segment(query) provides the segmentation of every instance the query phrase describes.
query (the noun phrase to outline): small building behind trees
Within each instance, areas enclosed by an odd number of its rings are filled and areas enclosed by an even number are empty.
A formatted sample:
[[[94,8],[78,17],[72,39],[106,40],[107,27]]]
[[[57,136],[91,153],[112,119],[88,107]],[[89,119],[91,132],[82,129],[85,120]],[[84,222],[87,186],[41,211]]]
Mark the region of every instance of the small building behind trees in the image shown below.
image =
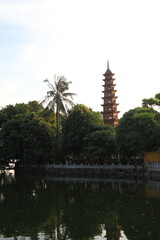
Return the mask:
[[[153,171],[153,170],[157,171],[158,169],[160,172],[160,152],[145,152],[144,155],[144,166],[149,170]]]

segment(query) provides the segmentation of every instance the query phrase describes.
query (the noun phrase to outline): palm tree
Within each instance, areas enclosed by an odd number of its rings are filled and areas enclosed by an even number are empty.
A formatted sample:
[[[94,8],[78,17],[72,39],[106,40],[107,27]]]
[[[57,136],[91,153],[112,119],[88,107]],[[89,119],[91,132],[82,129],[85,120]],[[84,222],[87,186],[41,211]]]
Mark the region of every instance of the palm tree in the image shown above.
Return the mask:
[[[73,96],[76,95],[76,94],[68,92],[66,91],[69,90],[69,86],[72,82],[71,81],[67,81],[65,77],[61,75],[59,76],[54,75],[54,84],[51,84],[48,79],[46,79],[43,81],[47,83],[50,90],[48,91],[46,96],[42,103],[47,103],[47,107],[51,109],[55,112],[56,112],[56,129],[57,147],[57,151],[59,147],[59,123],[60,113],[67,115],[68,109],[68,105],[72,106],[75,104],[71,101],[73,100]]]

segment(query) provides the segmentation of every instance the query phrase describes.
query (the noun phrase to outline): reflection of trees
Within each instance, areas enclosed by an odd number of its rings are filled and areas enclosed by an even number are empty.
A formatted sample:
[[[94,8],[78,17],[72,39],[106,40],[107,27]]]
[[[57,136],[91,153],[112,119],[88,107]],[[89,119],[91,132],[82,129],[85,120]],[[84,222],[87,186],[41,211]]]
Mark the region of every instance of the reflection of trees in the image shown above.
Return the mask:
[[[13,182],[10,184],[5,185],[1,185],[0,188],[1,192],[3,192],[4,200],[0,204],[0,211],[1,215],[0,220],[0,228],[1,233],[7,236],[27,235],[32,237],[32,239],[37,239],[37,233],[40,229],[42,223],[48,218],[50,209],[49,210],[50,202],[49,204],[50,199],[47,196],[42,198],[42,194],[44,196],[45,190],[43,187],[43,183],[34,181],[34,183],[30,181],[26,181],[22,178],[21,181]],[[49,225],[51,224],[49,218],[48,220]]]
[[[118,210],[120,201],[117,192],[110,192],[110,186],[105,185],[105,186],[97,184],[78,184],[80,185],[74,184],[74,192],[71,188],[68,193],[69,196],[67,204],[67,207],[62,220],[64,221],[66,225],[69,230],[69,237],[74,240],[85,239],[93,239],[93,237],[97,235],[101,235],[103,229],[102,224],[106,223],[106,226],[110,226],[111,222],[116,222],[117,218]],[[112,215],[112,220],[111,218]]]
[[[45,239],[60,240],[91,240],[97,235],[101,235],[102,231],[107,233],[104,239],[111,240],[109,239],[119,240],[121,228],[130,240],[135,239],[143,239],[147,240],[151,239],[159,239],[159,226],[160,218],[159,214],[160,204],[157,199],[145,199],[144,188],[140,187],[130,187],[126,184],[92,183],[59,183],[49,182],[43,179],[29,179],[18,177],[15,182],[13,179],[9,181],[2,175],[0,175],[0,191],[3,196],[0,201],[0,233],[6,237],[15,236],[29,236],[33,239],[38,239],[38,233],[42,231],[45,235]]]
[[[96,184],[77,184],[55,183],[47,182],[42,179],[33,181],[23,178],[18,178],[17,181],[14,181],[9,184],[7,183],[0,186],[0,189],[4,196],[4,200],[0,202],[0,211],[1,215],[0,222],[0,232],[6,236],[19,236],[17,235],[30,236],[34,239],[37,239],[37,232],[44,232],[48,238],[61,240],[74,239],[88,239],[92,238],[96,235],[100,235],[102,231],[102,224],[107,222],[110,218],[107,212],[113,212],[113,218],[117,216],[117,193],[111,195],[110,186],[108,186],[109,192],[108,194],[103,185]],[[114,201],[116,205],[112,205]]]
[[[134,192],[131,188],[127,193],[127,195],[124,195],[123,202],[123,206],[120,211],[120,221],[128,238],[132,240],[133,239],[140,240],[144,239],[147,240],[151,240],[160,239],[160,207],[160,203],[158,199],[152,199],[146,198],[144,192],[142,192],[142,189],[139,189]]]

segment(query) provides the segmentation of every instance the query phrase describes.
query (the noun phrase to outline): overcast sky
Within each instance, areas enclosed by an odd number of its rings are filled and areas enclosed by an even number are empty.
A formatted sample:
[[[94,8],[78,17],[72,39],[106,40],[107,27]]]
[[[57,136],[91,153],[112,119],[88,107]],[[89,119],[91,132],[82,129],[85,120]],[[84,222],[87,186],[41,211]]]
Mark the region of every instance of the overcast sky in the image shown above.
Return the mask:
[[[43,81],[46,77],[52,82],[54,75],[64,75],[68,81],[72,81],[71,91],[78,95],[74,98],[74,103],[82,103],[96,111],[103,111],[101,106],[103,94],[102,79],[107,67],[107,60],[109,59],[111,72],[115,73],[115,80],[119,105],[120,117],[125,111],[141,105],[142,99],[152,97],[160,91],[160,0],[0,0],[0,106],[24,102],[26,103],[31,100],[41,101],[47,92],[47,87]]]

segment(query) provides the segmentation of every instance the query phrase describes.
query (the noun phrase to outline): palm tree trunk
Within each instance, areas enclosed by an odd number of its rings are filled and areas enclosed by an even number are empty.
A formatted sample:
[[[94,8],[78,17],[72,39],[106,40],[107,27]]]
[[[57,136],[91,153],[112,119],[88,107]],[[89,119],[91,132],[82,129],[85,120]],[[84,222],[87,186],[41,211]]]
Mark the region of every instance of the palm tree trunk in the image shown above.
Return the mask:
[[[59,108],[57,103],[56,108],[56,134],[57,148],[57,157],[59,153]]]

